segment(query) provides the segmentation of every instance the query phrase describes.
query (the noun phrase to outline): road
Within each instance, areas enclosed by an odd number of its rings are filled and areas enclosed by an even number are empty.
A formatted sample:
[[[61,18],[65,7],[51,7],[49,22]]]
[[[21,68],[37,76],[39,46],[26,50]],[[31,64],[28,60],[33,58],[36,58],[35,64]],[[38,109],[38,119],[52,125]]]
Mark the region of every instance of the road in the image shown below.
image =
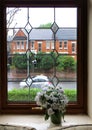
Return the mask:
[[[61,85],[62,83],[62,88],[65,89],[76,89],[77,87],[77,83],[75,82],[62,82]],[[8,82],[8,91],[13,90],[11,89],[15,88],[19,89],[20,88],[19,83],[20,82]]]

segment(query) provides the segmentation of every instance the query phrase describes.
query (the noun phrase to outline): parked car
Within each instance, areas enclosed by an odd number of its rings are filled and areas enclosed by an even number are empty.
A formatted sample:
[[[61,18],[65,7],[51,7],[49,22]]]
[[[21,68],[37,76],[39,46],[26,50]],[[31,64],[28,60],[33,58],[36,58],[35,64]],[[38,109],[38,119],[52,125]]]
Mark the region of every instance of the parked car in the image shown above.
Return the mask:
[[[33,88],[36,87],[34,88],[39,88],[51,86],[53,84],[48,80],[50,79],[46,76],[42,75],[38,75],[32,78],[24,79],[24,80],[20,82],[20,87],[22,88],[30,86]]]

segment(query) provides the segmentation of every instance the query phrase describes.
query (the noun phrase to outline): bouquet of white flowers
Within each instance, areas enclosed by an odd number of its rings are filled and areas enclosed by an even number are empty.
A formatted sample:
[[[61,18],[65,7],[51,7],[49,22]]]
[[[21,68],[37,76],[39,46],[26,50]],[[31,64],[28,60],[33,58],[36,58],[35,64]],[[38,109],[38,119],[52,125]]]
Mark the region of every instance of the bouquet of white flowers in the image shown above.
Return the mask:
[[[61,88],[63,87],[60,87],[56,86],[58,87],[51,86],[53,87],[49,86],[51,87],[46,88],[48,87],[42,89],[42,91],[37,93],[37,95],[35,99],[37,103],[37,105],[38,105],[45,109],[46,111],[45,119],[47,120],[49,117],[53,117],[54,116],[54,123],[58,124],[58,121],[55,120],[55,116],[54,115],[56,114],[57,115],[59,114],[60,119],[62,115],[64,118],[65,108],[68,102],[68,100],[65,94],[64,93],[63,89]]]

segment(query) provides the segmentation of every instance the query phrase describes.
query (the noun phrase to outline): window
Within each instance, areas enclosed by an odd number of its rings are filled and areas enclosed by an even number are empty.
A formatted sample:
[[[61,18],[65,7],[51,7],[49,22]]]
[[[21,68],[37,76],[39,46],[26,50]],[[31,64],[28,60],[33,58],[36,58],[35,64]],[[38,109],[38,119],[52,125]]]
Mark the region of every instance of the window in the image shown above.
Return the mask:
[[[17,48],[19,51],[20,47],[20,42],[17,42]]]
[[[31,44],[31,49],[34,50],[34,41],[32,41]]]
[[[50,41],[46,41],[46,49],[50,49]]]
[[[42,42],[38,42],[38,52],[41,52],[42,50]]]
[[[62,41],[60,41],[59,44],[59,49],[62,49]]]
[[[76,53],[76,42],[72,42],[72,53]]]
[[[67,41],[64,41],[64,49],[68,49],[68,45]]]
[[[54,41],[51,41],[51,49],[54,49]]]
[[[0,50],[2,55],[0,55],[0,66],[1,70],[0,75],[1,80],[0,95],[0,112],[3,113],[44,113],[36,104],[34,100],[34,96],[32,92],[35,86],[34,78],[41,78],[45,80],[47,84],[49,83],[46,78],[44,79],[43,75],[49,78],[49,80],[55,87],[57,84],[64,85],[70,83],[70,89],[73,84],[76,89],[76,94],[75,98],[71,99],[67,108],[67,113],[87,113],[87,39],[86,35],[87,31],[86,25],[87,23],[86,19],[87,13],[87,1],[79,0],[75,1],[75,0],[56,1],[58,0],[53,1],[45,0],[44,2],[39,0],[26,0],[21,1],[17,0],[15,2],[12,0],[7,0],[1,5],[0,16],[0,25],[2,29],[0,31]],[[10,42],[7,37],[10,36],[14,39],[15,34],[16,35],[16,40],[20,40],[20,36],[22,36],[22,40],[26,40],[26,48],[25,53],[15,52],[13,53],[12,49],[7,47],[8,42]],[[9,27],[7,22],[7,25],[6,22],[9,18],[6,10],[11,9],[15,8],[19,11],[16,15],[17,19],[17,25],[16,22],[16,18],[14,19],[12,24]],[[11,97],[11,89],[15,87],[17,83],[17,90],[13,96],[17,94],[18,89],[24,86],[27,95],[25,93],[22,93],[24,97],[20,98],[21,94],[16,97]],[[75,66],[71,68],[64,66],[62,68],[61,64],[66,58],[66,62],[64,62],[64,65],[67,65],[67,60],[72,57],[77,57],[72,59],[72,61],[76,60]],[[51,52],[47,54],[44,49],[46,45],[44,41],[51,41]],[[77,54],[70,53],[72,49],[74,45],[70,47],[70,41],[76,41]],[[37,54],[32,52],[30,49],[30,41],[35,41],[35,50],[37,50]],[[60,54],[58,51],[59,41],[64,41],[64,51],[63,48]],[[20,49],[20,44],[18,41],[17,45],[17,49]],[[12,62],[7,67],[8,59]],[[61,13],[64,8],[66,9],[65,14]],[[73,19],[71,17],[72,13],[71,12],[75,13]],[[41,82],[38,82],[37,86],[41,86]],[[69,53],[65,54],[66,48]],[[49,11],[49,13],[45,13],[45,10]],[[50,21],[50,25],[48,27],[47,25]],[[67,15],[68,11],[71,15]],[[72,22],[68,22],[71,18]],[[72,85],[71,83],[71,75],[72,77]],[[18,17],[23,14],[23,17]],[[73,26],[73,21],[76,24]],[[14,29],[16,33],[13,34]],[[70,11],[74,9],[76,11]],[[12,41],[11,39],[11,44],[13,44]],[[63,20],[66,19],[66,22]],[[45,22],[43,21],[45,18]],[[39,77],[37,77],[38,75],[39,73]],[[35,88],[38,89],[40,88]],[[7,31],[7,35],[6,34]]]
[[[21,45],[21,49],[24,49],[24,42],[22,40]]]

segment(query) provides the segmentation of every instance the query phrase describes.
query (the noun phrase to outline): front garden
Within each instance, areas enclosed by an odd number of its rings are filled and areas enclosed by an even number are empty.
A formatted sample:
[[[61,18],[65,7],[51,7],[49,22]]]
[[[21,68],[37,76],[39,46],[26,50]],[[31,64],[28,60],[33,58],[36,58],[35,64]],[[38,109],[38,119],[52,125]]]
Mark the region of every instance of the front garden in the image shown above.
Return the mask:
[[[8,77],[8,81],[10,79],[12,79],[13,83],[14,81],[15,80],[20,78],[21,79],[27,78],[27,75],[35,76],[41,74],[48,76],[50,78],[52,78],[56,70],[56,75],[60,81],[65,81],[63,82],[70,80],[72,81],[76,80],[76,61],[72,56],[64,55],[58,55],[57,53],[53,52],[52,52],[49,54],[43,53],[41,52],[37,54],[36,55],[30,52],[28,57],[26,52],[26,54],[14,54],[12,58],[12,61],[10,65],[10,73],[12,74],[8,75],[13,77]],[[19,89],[14,89],[8,92],[8,100],[11,101],[34,101],[35,97],[37,93],[38,92],[42,90],[39,88],[29,88],[31,89],[25,88],[21,88],[23,89],[17,88]],[[65,93],[69,99],[69,101],[77,101],[77,90],[72,89],[64,89]],[[28,68],[29,70],[29,75],[27,72]],[[36,62],[33,62],[34,61]]]

